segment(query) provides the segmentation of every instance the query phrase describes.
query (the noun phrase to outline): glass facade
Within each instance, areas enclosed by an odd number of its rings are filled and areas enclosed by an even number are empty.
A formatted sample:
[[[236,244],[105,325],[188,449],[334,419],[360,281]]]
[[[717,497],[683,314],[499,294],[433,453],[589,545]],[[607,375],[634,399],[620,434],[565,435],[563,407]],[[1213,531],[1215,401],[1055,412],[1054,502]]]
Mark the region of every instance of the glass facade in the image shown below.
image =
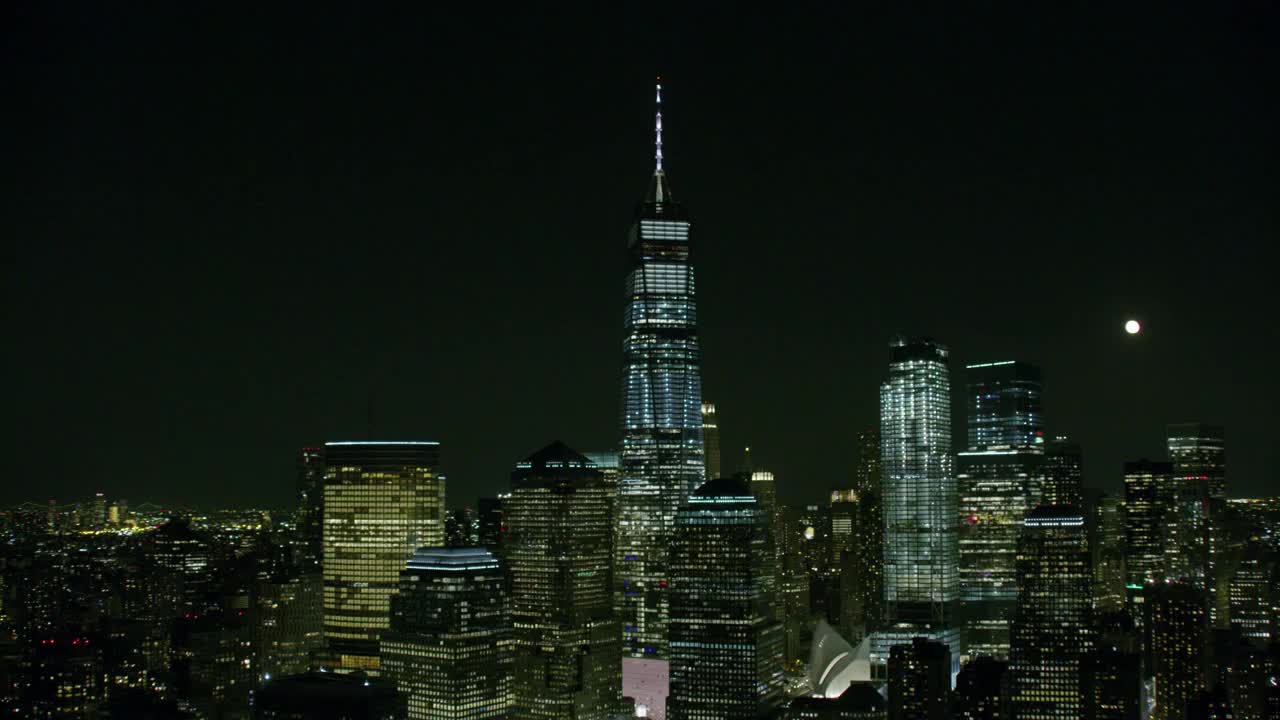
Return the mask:
[[[1058,436],[1046,446],[1045,452],[1041,490],[1041,499],[1044,504],[1066,504],[1082,506],[1084,498],[1083,483],[1083,463],[1081,447],[1066,436]]]
[[[1038,500],[1040,466],[1043,456],[1031,448],[963,451],[957,457],[961,520],[959,541],[961,610],[964,623],[968,656],[984,655],[1003,660],[1009,658],[1010,626],[1017,603],[1016,562],[1018,541],[1023,529],[1023,519]]]
[[[324,632],[327,645],[325,664],[340,670],[378,672],[380,635],[388,626],[391,595],[397,590],[400,572],[417,547],[444,545],[445,479],[439,468],[439,444],[434,442],[355,442],[330,442],[325,445],[326,466],[324,490]]]
[[[754,720],[765,716],[782,701],[783,692],[782,626],[776,620],[774,591],[774,556],[768,517],[742,480],[721,478],[704,484],[678,513],[671,556],[670,655],[670,692],[667,715],[674,720]]]
[[[1086,689],[1084,679],[1092,646],[1092,573],[1084,518],[1074,506],[1040,506],[1027,515],[1017,554],[1018,604],[1012,632],[1010,656],[1010,702],[1014,718],[1029,720],[1078,720],[1084,716]]]
[[[974,448],[1001,446],[1015,447],[1036,445],[1044,443],[1041,374],[1039,367],[1019,361],[1002,361],[967,365],[967,447]]]
[[[399,591],[391,600],[390,628],[381,640],[381,669],[383,676],[395,682],[399,692],[406,698],[409,720],[473,720],[509,717],[512,706],[513,639],[504,575],[497,559],[484,548],[419,548],[400,575]]]
[[[884,580],[887,628],[873,639],[873,662],[883,667],[889,647],[920,634],[948,644],[953,655],[953,673],[958,671],[960,643],[956,613],[959,598],[958,493],[952,465],[950,385],[947,348],[929,339],[909,340],[898,338],[891,343],[892,356],[888,378],[881,386],[881,463],[884,527]]]
[[[616,556],[618,605],[623,626],[624,652],[632,657],[666,658],[667,560],[675,513],[691,491],[703,483],[705,470],[699,344],[696,328],[695,283],[690,257],[691,226],[686,209],[672,198],[667,178],[659,162],[646,200],[640,206],[628,240],[629,271],[626,278],[621,403],[621,467]]]
[[[320,573],[323,554],[323,509],[325,466],[323,449],[318,447],[306,447],[301,449],[297,462],[297,490],[298,508],[296,522],[297,565],[305,572]]]
[[[620,631],[613,611],[611,547],[612,538],[611,491],[593,461],[557,441],[518,463],[511,477],[511,493],[503,500],[507,533],[504,551],[509,566],[516,656],[514,679],[515,710],[512,716],[523,720],[544,719],[607,720],[621,708],[621,676]]]

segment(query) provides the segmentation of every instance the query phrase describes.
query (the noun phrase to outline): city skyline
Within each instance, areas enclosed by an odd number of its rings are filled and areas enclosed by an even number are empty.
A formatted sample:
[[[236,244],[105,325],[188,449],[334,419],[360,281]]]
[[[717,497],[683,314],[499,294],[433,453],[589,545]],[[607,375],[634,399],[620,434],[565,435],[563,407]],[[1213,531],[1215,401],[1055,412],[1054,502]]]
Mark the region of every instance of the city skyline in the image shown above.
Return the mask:
[[[678,28],[634,17],[636,31],[614,47],[588,41],[578,73],[557,72],[567,52],[533,48],[513,26],[420,43],[421,15],[396,30],[380,10],[315,12],[288,57],[275,58],[273,33],[293,16],[267,8],[234,48],[220,44],[231,17],[190,24],[192,9],[98,25],[93,9],[58,17],[35,8],[18,17],[23,37],[5,49],[28,110],[17,118],[21,187],[5,315],[28,354],[7,357],[17,396],[5,432],[23,482],[6,485],[2,504],[108,496],[204,505],[292,505],[298,448],[344,439],[441,440],[452,506],[501,491],[510,463],[559,436],[575,447],[613,448],[617,438],[617,344],[626,219],[648,163],[652,77],[663,72],[668,105],[666,141],[678,197],[697,207],[703,392],[717,404],[724,470],[735,469],[747,444],[788,503],[815,500],[852,477],[854,433],[875,426],[886,339],[896,333],[931,336],[952,349],[958,394],[965,364],[1020,359],[1045,368],[1047,435],[1068,434],[1083,447],[1086,484],[1119,492],[1123,460],[1164,460],[1165,425],[1195,421],[1226,427],[1231,497],[1265,494],[1279,462],[1268,437],[1278,412],[1248,399],[1277,392],[1263,352],[1205,352],[1245,337],[1264,348],[1277,344],[1256,247],[1275,234],[1264,158],[1275,150],[1276,101],[1251,83],[1265,75],[1250,59],[1274,13],[1245,29],[1233,13],[1203,7],[1192,16],[1161,15],[1133,49],[1123,19],[1093,33],[1089,56],[1066,42],[1074,23],[1049,31],[1036,11],[1001,18],[989,28],[971,19],[921,20],[903,36],[875,36],[901,19],[870,12],[792,18],[806,30],[750,53],[765,26],[746,18],[741,35],[691,40],[714,18],[699,10]],[[1016,251],[1029,270],[990,289],[977,279],[987,256]],[[464,43],[491,59],[428,74]],[[593,352],[547,360],[524,350],[571,341]],[[553,40],[605,18],[535,23]],[[963,406],[953,394],[953,445],[963,447]],[[738,69],[700,62],[703,52],[744,58]],[[501,412],[506,404],[555,408],[551,417]],[[243,91],[215,104],[206,89],[232,86]],[[986,32],[1002,41],[987,49],[966,45]],[[1145,326],[1135,338],[1121,331],[1130,315]],[[183,29],[167,39],[151,31],[175,21]],[[914,55],[893,54],[894,41],[913,41]],[[502,63],[519,55],[529,62],[516,73]],[[1235,393],[1241,377],[1260,383]]]

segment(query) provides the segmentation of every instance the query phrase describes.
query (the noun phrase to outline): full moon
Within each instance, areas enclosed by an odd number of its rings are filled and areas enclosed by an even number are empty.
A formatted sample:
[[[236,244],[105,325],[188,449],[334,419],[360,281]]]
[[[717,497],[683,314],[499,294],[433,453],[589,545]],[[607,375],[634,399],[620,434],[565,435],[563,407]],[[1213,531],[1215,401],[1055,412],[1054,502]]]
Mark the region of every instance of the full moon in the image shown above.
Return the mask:
[[[1139,333],[1141,329],[1140,323],[1136,320],[1131,319],[1126,322],[1124,327],[1126,332],[1131,335],[1134,335]]]

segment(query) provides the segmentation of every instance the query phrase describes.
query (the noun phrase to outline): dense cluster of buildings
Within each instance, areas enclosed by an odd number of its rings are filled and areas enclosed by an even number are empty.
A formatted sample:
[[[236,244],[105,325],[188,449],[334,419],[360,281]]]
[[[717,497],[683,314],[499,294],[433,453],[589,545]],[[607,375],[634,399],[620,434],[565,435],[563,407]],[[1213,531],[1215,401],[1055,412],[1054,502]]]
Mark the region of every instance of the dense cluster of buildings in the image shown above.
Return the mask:
[[[1280,500],[1229,500],[1223,430],[1205,423],[1168,425],[1168,458],[1126,463],[1122,496],[1098,494],[1085,484],[1084,451],[1067,437],[1047,435],[1040,369],[1021,360],[967,364],[963,393],[953,393],[949,349],[928,338],[894,338],[880,392],[879,426],[850,436],[859,460],[823,503],[788,507],[777,490],[786,479],[753,464],[749,450],[732,473],[722,460],[718,409],[702,397],[689,212],[674,199],[663,165],[659,111],[655,171],[628,238],[619,446],[603,452],[581,452],[556,441],[513,464],[507,493],[449,510],[441,446],[431,441],[337,441],[303,449],[298,457],[296,513],[244,511],[208,516],[96,499],[71,507],[28,505],[3,514],[0,584],[0,713],[27,718],[360,718],[572,720],[956,719],[1280,720]],[[962,448],[953,447],[952,398],[963,397],[968,428]]]

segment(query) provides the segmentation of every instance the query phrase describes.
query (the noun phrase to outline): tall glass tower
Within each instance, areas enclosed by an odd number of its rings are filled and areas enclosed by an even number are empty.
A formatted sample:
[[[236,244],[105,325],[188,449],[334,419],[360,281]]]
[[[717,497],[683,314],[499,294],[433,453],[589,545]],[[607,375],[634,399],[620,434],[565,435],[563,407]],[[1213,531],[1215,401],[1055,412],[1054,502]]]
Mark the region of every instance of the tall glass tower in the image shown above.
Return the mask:
[[[951,450],[951,417],[948,348],[930,339],[893,339],[889,376],[881,386],[881,464],[883,495],[886,627],[872,638],[873,663],[882,667],[887,661],[891,646],[910,642],[913,637],[926,636],[947,644],[952,655],[952,674],[958,673],[961,638],[956,612],[959,598],[958,545],[959,504]]]
[[[676,511],[692,490],[702,484],[705,473],[699,344],[696,329],[694,272],[690,260],[690,220],[684,206],[674,200],[663,168],[661,88],[658,84],[655,167],[648,195],[638,208],[628,239],[629,270],[626,278],[621,402],[622,406],[617,544],[616,548],[617,602],[623,625],[624,652],[629,658],[662,661],[667,657],[668,557]],[[624,683],[630,664],[624,661]]]
[[[966,365],[967,391],[968,450],[957,454],[957,483],[960,507],[959,546],[961,610],[968,653],[973,656],[985,655],[1006,661],[1010,647],[1010,625],[1017,603],[1015,557],[1025,515],[1039,502],[1044,446],[1041,399],[1041,374],[1038,367],[1024,362],[1007,360]]]

